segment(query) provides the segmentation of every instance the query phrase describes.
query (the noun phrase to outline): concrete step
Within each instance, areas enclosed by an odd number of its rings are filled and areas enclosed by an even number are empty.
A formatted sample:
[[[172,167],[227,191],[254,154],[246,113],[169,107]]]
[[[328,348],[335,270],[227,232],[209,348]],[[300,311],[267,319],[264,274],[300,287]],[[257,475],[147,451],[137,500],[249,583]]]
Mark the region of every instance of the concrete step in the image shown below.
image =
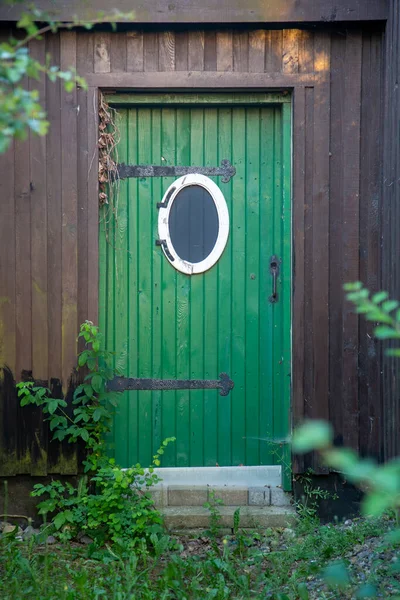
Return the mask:
[[[224,506],[258,506],[263,507],[268,506],[289,507],[291,504],[291,495],[284,492],[281,487],[264,485],[255,487],[242,485],[241,486],[229,485],[222,486],[202,485],[166,485],[163,483],[154,486],[149,490],[153,498],[155,504],[158,508],[187,506],[192,507],[202,507],[207,502],[212,502],[216,499],[221,500]]]
[[[256,506],[222,506],[217,508],[220,516],[220,525],[222,534],[230,533],[234,525],[234,515],[236,510],[240,507],[240,517],[239,528],[250,529],[259,529],[283,527],[292,527],[296,520],[296,515],[293,507],[282,507],[270,506],[266,507]],[[190,531],[198,529],[206,529],[210,527],[210,511],[205,508],[197,506],[176,506],[162,508],[166,526],[171,532],[177,532]]]

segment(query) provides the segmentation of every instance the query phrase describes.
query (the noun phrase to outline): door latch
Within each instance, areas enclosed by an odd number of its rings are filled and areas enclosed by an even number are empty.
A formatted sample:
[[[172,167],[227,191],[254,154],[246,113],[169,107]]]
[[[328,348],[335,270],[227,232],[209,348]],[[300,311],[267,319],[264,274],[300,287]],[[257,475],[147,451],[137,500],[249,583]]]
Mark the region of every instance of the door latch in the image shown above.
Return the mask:
[[[269,298],[270,303],[276,303],[278,300],[277,283],[277,279],[279,275],[280,269],[280,262],[279,258],[274,254],[270,259],[270,273],[272,276],[272,294]]]

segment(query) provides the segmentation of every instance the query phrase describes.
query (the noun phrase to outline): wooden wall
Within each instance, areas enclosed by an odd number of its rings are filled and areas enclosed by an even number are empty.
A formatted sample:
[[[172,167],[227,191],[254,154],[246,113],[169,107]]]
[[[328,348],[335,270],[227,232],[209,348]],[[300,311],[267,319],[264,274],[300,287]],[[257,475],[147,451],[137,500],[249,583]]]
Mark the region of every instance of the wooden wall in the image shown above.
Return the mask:
[[[49,136],[16,143],[0,161],[0,362],[11,369],[0,392],[0,426],[3,432],[1,473],[75,472],[75,456],[63,462],[64,450],[49,460],[47,434],[37,415],[30,421],[17,405],[12,377],[19,379],[23,370],[66,390],[73,385],[78,324],[87,318],[97,322],[98,255],[97,250],[97,89],[236,90],[288,89],[293,95],[293,238],[294,262],[293,299],[293,417],[295,424],[305,416],[330,419],[334,424],[338,441],[370,455],[383,456],[383,436],[393,433],[383,427],[378,351],[367,325],[354,316],[342,293],[342,283],[360,279],[372,289],[380,288],[381,173],[383,72],[382,33],[379,28],[342,30],[338,26],[331,30],[236,30],[61,33],[32,44],[31,51],[42,59],[48,51],[63,68],[74,66],[88,80],[89,90],[66,93],[56,84],[36,82],[51,122]],[[312,459],[295,463],[295,471],[318,465]]]
[[[400,71],[400,0],[390,0],[390,12],[386,35],[386,80],[384,89],[385,97],[384,142],[384,163],[382,197],[382,287],[390,292],[392,297],[400,300],[400,262],[399,258],[400,242],[400,93],[399,85]],[[385,458],[400,455],[400,392],[399,359],[382,356],[382,408],[384,417],[383,424],[384,452]]]

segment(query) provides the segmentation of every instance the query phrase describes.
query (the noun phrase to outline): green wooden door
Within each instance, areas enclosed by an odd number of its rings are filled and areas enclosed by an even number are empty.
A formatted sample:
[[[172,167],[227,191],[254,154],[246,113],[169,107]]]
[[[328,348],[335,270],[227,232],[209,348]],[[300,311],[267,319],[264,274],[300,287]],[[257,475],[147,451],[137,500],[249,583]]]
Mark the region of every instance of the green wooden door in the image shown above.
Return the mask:
[[[131,164],[218,166],[222,159],[229,159],[236,169],[236,174],[229,183],[222,183],[219,177],[212,178],[223,193],[229,209],[230,231],[227,245],[218,263],[205,273],[190,276],[177,271],[166,259],[160,247],[156,246],[158,213],[157,204],[175,178],[146,178],[121,180],[115,216],[102,212],[100,226],[100,325],[105,334],[106,347],[116,351],[116,363],[124,375],[134,377],[216,379],[221,372],[228,373],[236,385],[228,397],[222,397],[217,390],[124,392],[115,420],[112,439],[116,460],[124,466],[138,462],[147,467],[164,437],[176,436],[176,442],[168,447],[161,466],[272,465],[288,459],[284,440],[289,433],[291,352],[290,343],[291,251],[290,214],[290,103],[288,97],[265,95],[184,95],[178,96],[121,96],[111,99],[118,110],[120,137],[118,161]],[[278,281],[279,302],[271,304],[272,282],[270,259],[274,254],[281,260]]]

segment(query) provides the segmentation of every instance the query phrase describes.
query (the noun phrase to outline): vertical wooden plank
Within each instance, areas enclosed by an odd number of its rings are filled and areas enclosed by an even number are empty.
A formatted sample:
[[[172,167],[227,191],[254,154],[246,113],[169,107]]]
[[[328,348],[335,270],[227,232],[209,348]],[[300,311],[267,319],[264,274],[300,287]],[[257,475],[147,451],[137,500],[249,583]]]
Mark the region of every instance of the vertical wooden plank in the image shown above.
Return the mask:
[[[313,241],[312,252],[313,256],[312,309],[313,347],[309,349],[313,354],[314,371],[313,375],[312,404],[312,417],[328,420],[329,416],[329,399],[328,395],[329,375],[328,355],[329,351],[329,311],[328,307],[329,297],[329,147],[330,101],[329,71],[330,63],[330,37],[323,33],[317,33],[315,41],[315,63],[317,78],[314,95],[314,120],[313,193],[312,197],[313,207],[312,223],[313,231]]]
[[[115,343],[115,363],[119,373],[125,376],[130,376],[129,367],[129,341],[128,334],[129,304],[130,291],[128,286],[129,264],[128,226],[129,222],[129,204],[128,181],[121,181],[118,196],[118,208],[115,214],[109,216],[114,221],[113,225],[115,233],[114,242],[114,313]],[[118,410],[119,427],[117,436],[115,440],[115,457],[118,464],[127,465],[127,446],[130,435],[129,426],[129,392],[125,392],[124,397],[120,403]],[[129,138],[128,123],[128,110],[122,110],[120,117],[118,127],[120,134],[120,141],[118,146],[119,158],[120,162],[128,163]]]
[[[237,203],[233,200],[231,220],[234,226],[230,232],[232,247],[232,321],[235,325],[235,334],[232,341],[232,373],[231,377],[235,383],[235,387],[232,391],[232,460],[234,465],[245,464],[245,406],[244,402],[245,384],[245,287],[244,283],[246,234],[245,229],[245,206],[244,202]],[[233,198],[244,198],[246,193],[245,166],[245,156],[244,152],[246,141],[245,107],[233,108],[232,115],[232,157],[237,169],[237,173],[232,181],[232,192]]]
[[[233,35],[232,31],[221,31],[216,34],[217,67],[217,71],[224,71],[224,72],[233,70]]]
[[[152,376],[155,378],[162,378],[162,368],[163,358],[162,354],[163,342],[162,337],[163,333],[162,328],[162,300],[164,292],[162,286],[162,266],[165,259],[159,248],[155,246],[153,240],[152,251]],[[163,441],[162,434],[162,400],[164,391],[153,391],[152,396],[152,404],[153,426],[152,436],[153,442],[152,451],[153,455],[158,449]],[[161,147],[162,139],[161,118],[162,108],[152,108],[152,161],[156,164],[162,164],[162,151]],[[163,182],[162,178],[152,178],[151,184],[152,188],[153,205],[152,216],[152,240],[158,239],[158,211],[155,204],[158,199],[161,200],[163,196]],[[189,455],[190,448],[188,443],[186,451]],[[176,442],[174,445],[176,449]]]
[[[78,162],[77,165],[78,170],[77,181],[78,207],[78,278],[78,323],[80,324],[88,318],[88,233],[87,229],[88,215],[87,190],[88,156],[88,124],[86,91],[78,88],[77,93],[77,100],[79,108],[78,114],[77,141]],[[94,66],[93,43],[93,34],[77,35],[77,66],[78,72],[83,74],[93,72]],[[83,342],[81,341],[80,349],[83,349]]]
[[[345,115],[345,102],[346,102],[344,81],[345,41],[339,32],[331,35],[331,90],[330,145],[330,221],[329,244],[329,302],[330,306],[329,333],[330,346],[329,353],[330,371],[329,375],[330,383],[330,419],[334,429],[337,443],[343,443],[343,406],[341,401],[343,376],[342,371],[343,362],[342,357],[342,314],[344,298],[342,286],[343,282],[343,245],[342,238],[343,216],[343,127]]]
[[[126,43],[127,45],[127,72],[138,72],[143,71],[144,67],[143,39],[143,32],[139,31],[128,31],[126,35],[127,35]]]
[[[294,427],[304,419],[305,409],[304,377],[305,363],[305,347],[304,342],[305,316],[304,312],[305,294],[305,204],[305,178],[306,134],[305,91],[304,87],[297,87],[294,92],[293,105],[293,196],[292,200],[293,212],[293,299],[292,322],[293,341],[292,364],[292,400],[293,422]],[[295,454],[293,468],[295,472],[303,472],[303,458]]]
[[[293,74],[298,72],[299,59],[299,55],[298,40],[299,34],[298,30],[292,29],[285,29],[283,32],[283,46],[282,65],[282,69],[283,73]]]
[[[260,269],[259,278],[260,331],[259,337],[260,353],[260,372],[259,376],[260,396],[259,414],[260,430],[260,437],[264,438],[260,445],[260,464],[266,465],[273,464],[276,460],[274,441],[274,401],[273,374],[274,370],[273,357],[274,352],[272,331],[274,326],[273,319],[274,308],[272,303],[268,300],[271,294],[271,280],[269,272],[269,260],[271,256],[278,253],[275,243],[274,234],[274,211],[276,199],[274,194],[275,156],[274,113],[276,109],[264,106],[261,110],[260,135]]]
[[[62,169],[61,178],[62,186],[61,190],[62,206],[62,380],[63,388],[66,389],[72,370],[76,363],[77,310],[78,293],[77,286],[77,215],[78,211],[77,198],[77,150],[76,146],[77,132],[77,93],[75,89],[71,92],[61,91],[61,153]],[[76,32],[62,32],[60,40],[60,68],[76,67]]]
[[[32,309],[32,352],[33,374],[36,379],[47,380],[48,376],[48,320],[47,277],[47,234],[46,171],[46,137],[31,134],[30,146],[31,200],[31,245]],[[45,62],[46,51],[45,44],[41,41],[33,41],[30,45],[30,52],[33,58],[42,63]],[[44,76],[30,87],[38,91],[41,105],[45,107],[45,81]]]
[[[248,107],[246,111],[246,140],[245,151],[246,195],[244,199],[245,205],[245,221],[244,225],[246,234],[245,257],[245,275],[244,279],[245,293],[245,360],[246,376],[245,380],[246,450],[246,465],[251,465],[259,464],[260,423],[254,416],[259,414],[259,355],[260,351],[259,338],[260,331],[259,326],[260,311],[259,300],[259,284],[262,271],[259,252],[254,252],[253,248],[259,248],[260,238],[260,109]]]
[[[188,69],[195,71],[204,71],[204,62],[205,40],[204,31],[189,31],[188,36]]]
[[[313,73],[314,69],[314,33],[310,31],[302,30],[298,32],[298,69],[299,73]]]
[[[203,319],[199,320],[198,315],[204,315],[205,308],[204,275],[199,275],[191,278],[191,294],[190,298],[191,306],[190,322],[191,340],[191,347],[190,374],[191,378],[204,378],[204,365],[205,345],[204,326]],[[204,390],[192,390],[190,394],[190,420],[191,426],[190,449],[190,466],[203,466],[205,453],[204,445]],[[190,165],[202,165],[204,160],[204,108],[190,108],[191,133],[190,144]]]
[[[348,31],[346,42],[345,65],[345,115],[343,133],[343,219],[342,232],[343,254],[343,282],[359,280],[359,204],[360,166],[360,124],[362,41],[361,33]],[[358,325],[359,317],[355,314],[352,306],[345,302],[343,310],[343,345],[342,349],[343,363],[343,430],[344,444],[358,451],[359,431],[358,375]]]
[[[215,31],[205,31],[204,52],[204,71],[217,71],[217,35]]]
[[[305,233],[304,246],[304,286],[305,290],[304,307],[304,367],[303,374],[304,408],[304,416],[312,419],[314,407],[313,382],[315,369],[313,348],[314,344],[313,313],[313,265],[314,261],[313,254],[313,218],[314,160],[315,153],[314,144],[314,117],[315,95],[313,87],[305,87],[305,156],[310,158],[304,164],[304,195],[305,199],[304,214],[304,229]]]
[[[111,36],[110,68],[111,72],[123,72],[127,70],[127,36],[126,32],[113,32]]]
[[[365,32],[363,36],[362,61],[362,78],[360,154],[360,279],[373,293],[380,288],[380,275],[379,254],[382,204],[380,189],[381,180],[382,122],[380,107],[382,102],[382,39],[380,34]],[[379,358],[379,342],[373,337],[373,325],[361,317],[360,322],[359,383],[360,436],[360,454],[379,457],[383,442],[382,429],[383,423],[380,400],[381,396]]]
[[[177,271],[162,257],[162,349],[162,378],[176,378],[177,358],[177,341],[176,337],[177,325],[176,303],[177,299]],[[161,149],[164,160],[162,164],[176,164],[176,109],[169,107],[162,110],[161,131]],[[176,436],[176,391],[164,391],[162,397],[162,438]],[[169,446],[163,457],[163,466],[171,466],[176,464],[176,444]],[[163,178],[163,192],[165,192],[174,179],[170,178]],[[161,248],[154,249],[161,254]]]
[[[138,310],[139,292],[138,270],[139,258],[137,249],[139,225],[138,221],[139,183],[137,179],[132,178],[127,182],[130,201],[128,205],[128,216],[129,220],[128,235],[129,260],[128,269],[129,308],[128,331],[128,341],[129,373],[134,376],[139,375],[139,314]],[[139,447],[139,440],[141,425],[139,418],[139,405],[141,392],[129,392],[127,396],[129,429],[130,433],[127,442],[128,459],[127,464],[134,464],[138,461]],[[138,123],[138,109],[130,108],[128,114],[128,159],[130,164],[139,164],[139,153],[138,144],[139,140]]]
[[[159,39],[158,34],[154,32],[146,32],[144,35],[144,71],[158,71],[159,67],[159,53],[158,49]]]
[[[232,274],[232,251],[231,238],[229,238],[227,246],[217,264],[218,274],[218,366],[217,373],[225,372],[230,374],[232,370],[232,304],[231,299],[227,301],[231,296]],[[232,394],[226,397],[217,396],[218,446],[218,465],[227,466],[232,464],[232,438],[231,434],[232,412]],[[232,162],[232,107],[220,107],[218,111],[218,163],[226,158]],[[232,183],[221,186],[228,208],[229,214],[232,215]]]
[[[282,68],[283,34],[282,30],[272,30],[266,32],[266,65],[265,70],[270,73],[281,72]]]
[[[111,53],[111,41],[110,34],[102,32],[94,33],[94,69],[96,73],[109,73],[111,70],[111,59],[110,57]]]
[[[60,82],[51,83],[47,81],[46,88],[47,114],[50,126],[46,139],[46,160],[47,166],[46,173],[47,179],[46,183],[47,193],[47,220],[48,278],[48,320],[49,378],[61,378],[61,339],[62,309],[62,263],[61,228],[62,218],[61,193],[61,125],[60,102],[61,86]],[[60,58],[60,35],[52,35],[47,38],[47,48],[53,64],[59,64]],[[93,62],[93,50],[91,54]]]
[[[234,71],[244,72],[248,72],[249,66],[249,32],[245,31],[234,31],[233,36],[233,67]]]
[[[188,41],[189,33],[186,31],[176,31],[175,34],[175,71],[188,71]],[[204,55],[204,49],[203,52]]]
[[[160,71],[171,71],[175,70],[175,36],[174,32],[168,31],[163,31],[158,34],[159,46],[159,61],[158,65]]]
[[[89,88],[87,95],[87,146],[88,150],[87,171],[87,207],[88,212],[87,223],[88,248],[87,253],[87,268],[88,314],[87,318],[93,322],[98,324],[98,296],[99,274],[99,195],[98,172],[98,88]]]
[[[216,343],[210,344],[210,340],[217,339],[218,324],[217,303],[217,296],[218,282],[216,269],[212,269],[202,275],[204,279],[204,343],[206,350],[204,357],[204,379],[211,379],[216,371],[218,363],[218,348]],[[204,390],[204,466],[216,466],[218,462],[218,441],[217,437],[218,425],[217,419],[218,415],[216,402],[217,394],[216,390]],[[203,164],[208,167],[218,163],[217,114],[217,108],[206,108],[204,112],[204,153]]]
[[[15,206],[15,246],[16,254],[15,273],[16,295],[15,301],[16,319],[16,358],[15,377],[17,381],[21,380],[22,371],[32,371],[32,329],[31,264],[31,200],[30,177],[30,136],[24,141],[14,140],[14,184]],[[29,86],[27,78],[23,83],[25,88]],[[7,222],[7,219],[0,218],[1,221]]]
[[[265,56],[266,38],[266,34],[265,30],[249,31],[249,72],[256,72],[263,73],[265,69]]]
[[[176,337],[176,375],[178,379],[190,379],[190,370],[191,366],[190,355],[190,327],[191,297],[191,278],[179,273],[177,277]],[[179,390],[176,394],[176,466],[190,466],[190,394],[188,390]],[[181,165],[189,164],[190,160],[190,114],[186,107],[176,109],[176,139],[179,140],[176,150],[176,164]]]
[[[0,288],[1,292],[0,301],[0,366],[9,366],[14,373],[16,360],[15,333],[16,325],[15,320],[15,298],[16,294],[15,283],[15,268],[16,264],[15,249],[15,212],[14,189],[14,147],[12,142],[11,147],[2,155],[0,163],[0,195],[1,199],[0,208],[1,212],[0,225],[0,254],[3,258],[0,262]],[[29,278],[30,270],[22,275]],[[7,256],[7,261],[3,259]]]

